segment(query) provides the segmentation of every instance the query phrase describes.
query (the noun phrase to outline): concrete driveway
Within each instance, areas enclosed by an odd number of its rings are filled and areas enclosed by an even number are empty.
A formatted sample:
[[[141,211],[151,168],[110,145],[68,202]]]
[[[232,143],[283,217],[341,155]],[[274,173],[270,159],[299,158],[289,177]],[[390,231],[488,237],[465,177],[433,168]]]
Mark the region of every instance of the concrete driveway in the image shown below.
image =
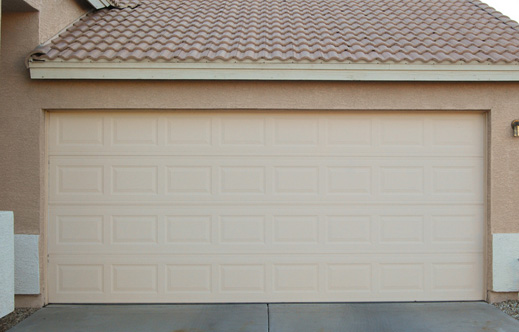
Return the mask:
[[[226,304],[204,305],[51,305],[42,309],[9,331],[12,332],[27,332],[31,331],[46,332],[82,332],[86,331],[105,332],[235,332],[243,331],[252,332],[387,332],[479,332],[519,332],[519,322],[486,303],[480,302],[450,302],[446,303],[392,303],[336,304]]]

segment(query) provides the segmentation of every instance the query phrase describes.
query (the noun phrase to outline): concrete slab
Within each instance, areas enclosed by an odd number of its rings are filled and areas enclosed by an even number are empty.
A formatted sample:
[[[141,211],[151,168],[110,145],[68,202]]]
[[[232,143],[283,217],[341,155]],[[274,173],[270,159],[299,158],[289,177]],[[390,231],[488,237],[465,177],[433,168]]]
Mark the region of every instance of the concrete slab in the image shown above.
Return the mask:
[[[139,332],[143,331],[164,332],[344,332],[497,332],[519,332],[519,322],[486,303],[480,302],[448,302],[446,303],[378,303],[342,304],[242,304],[186,305],[52,305],[42,309],[15,327],[9,332],[91,332]]]
[[[491,331],[500,332],[519,332],[519,322],[508,316],[487,303],[479,302],[459,302],[439,303],[379,303],[345,304],[273,304],[269,305],[270,332],[408,332],[487,332]]]
[[[229,304],[219,304],[217,305],[51,305],[42,309],[9,331],[14,332],[93,332],[206,332],[268,332],[267,306],[260,304],[245,304],[241,305]]]

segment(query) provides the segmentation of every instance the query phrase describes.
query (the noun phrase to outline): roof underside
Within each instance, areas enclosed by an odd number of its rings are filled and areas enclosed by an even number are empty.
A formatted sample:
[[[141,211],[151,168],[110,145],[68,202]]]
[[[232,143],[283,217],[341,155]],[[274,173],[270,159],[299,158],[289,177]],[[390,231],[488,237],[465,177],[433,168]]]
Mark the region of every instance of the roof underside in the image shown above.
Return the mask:
[[[137,7],[101,9],[85,16],[48,43],[36,49],[30,60],[78,62],[252,62],[313,63],[461,64],[517,64],[519,60],[519,24],[477,0],[239,0],[140,0]],[[135,1],[119,0],[119,6],[135,5]]]

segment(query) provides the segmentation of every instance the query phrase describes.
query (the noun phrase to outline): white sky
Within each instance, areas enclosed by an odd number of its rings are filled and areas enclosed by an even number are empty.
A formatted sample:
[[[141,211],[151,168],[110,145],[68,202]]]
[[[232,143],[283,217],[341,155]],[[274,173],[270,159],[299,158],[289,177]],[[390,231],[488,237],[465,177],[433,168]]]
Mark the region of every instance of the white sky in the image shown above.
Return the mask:
[[[515,20],[515,21],[519,21],[519,0],[480,0],[485,3],[486,3],[496,9],[502,13]]]

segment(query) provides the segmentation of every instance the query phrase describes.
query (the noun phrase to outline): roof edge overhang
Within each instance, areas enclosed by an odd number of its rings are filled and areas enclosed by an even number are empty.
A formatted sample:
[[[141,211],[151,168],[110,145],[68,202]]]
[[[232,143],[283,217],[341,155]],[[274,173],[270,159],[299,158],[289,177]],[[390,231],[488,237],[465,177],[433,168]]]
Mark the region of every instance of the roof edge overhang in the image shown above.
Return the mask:
[[[86,0],[96,9],[100,9],[109,7],[122,8],[126,8],[126,7],[130,8],[134,8],[139,5],[139,1],[134,1],[133,3],[125,4],[121,4],[119,1],[115,0]]]
[[[246,63],[214,62],[200,63],[114,62],[31,61],[29,65],[31,79],[90,79],[129,80],[257,80],[290,81],[294,80],[323,81],[519,81],[519,65],[507,65],[485,64],[478,65],[460,64],[377,64],[285,63]]]
[[[87,0],[94,8],[99,9],[105,8],[110,6],[113,5],[109,2],[111,1],[103,0]]]

